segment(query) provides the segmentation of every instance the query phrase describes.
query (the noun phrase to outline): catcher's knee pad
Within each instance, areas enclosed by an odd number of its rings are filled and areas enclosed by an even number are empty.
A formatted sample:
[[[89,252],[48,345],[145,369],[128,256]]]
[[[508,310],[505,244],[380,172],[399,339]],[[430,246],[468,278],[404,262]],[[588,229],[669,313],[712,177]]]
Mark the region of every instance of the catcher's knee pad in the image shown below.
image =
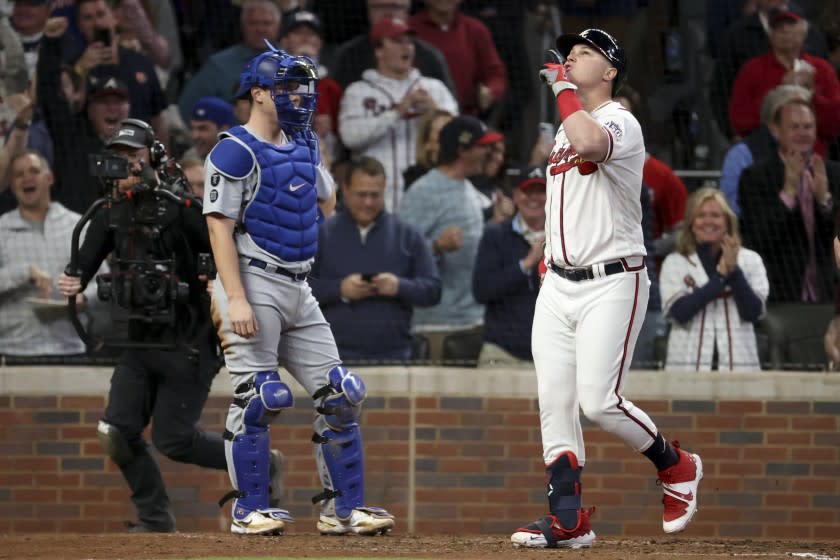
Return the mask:
[[[246,384],[237,388],[234,403],[243,409],[242,424],[237,433],[226,432],[225,436],[230,443],[228,463],[230,478],[237,491],[235,495],[234,514],[240,519],[249,512],[268,508],[271,458],[269,444],[268,425],[282,410],[293,406],[293,398],[290,388],[281,381],[276,371],[258,373],[253,384]]]
[[[348,518],[355,507],[362,507],[364,495],[364,463],[361,436],[357,421],[360,411],[360,406],[366,395],[365,384],[358,375],[339,365],[328,372],[328,383],[312,396],[318,403],[316,409],[324,418],[328,427],[319,433],[314,433],[315,454],[324,491],[313,498],[313,503],[326,502],[325,509],[334,508],[337,515],[342,518]]]
[[[572,451],[567,451],[556,457],[546,468],[548,481],[547,486],[547,494],[550,512],[556,516],[562,511],[577,510],[582,508],[581,486],[580,482],[581,470],[576,456]]]
[[[293,398],[291,390],[286,384],[281,381],[277,371],[258,372],[253,383],[238,387],[235,396],[234,403],[244,408],[243,422],[246,433],[263,428],[269,425],[282,410],[293,406]]]
[[[97,437],[102,445],[106,452],[118,466],[123,466],[131,462],[135,457],[135,453],[125,436],[117,427],[110,424],[103,420],[99,420],[97,427]]]

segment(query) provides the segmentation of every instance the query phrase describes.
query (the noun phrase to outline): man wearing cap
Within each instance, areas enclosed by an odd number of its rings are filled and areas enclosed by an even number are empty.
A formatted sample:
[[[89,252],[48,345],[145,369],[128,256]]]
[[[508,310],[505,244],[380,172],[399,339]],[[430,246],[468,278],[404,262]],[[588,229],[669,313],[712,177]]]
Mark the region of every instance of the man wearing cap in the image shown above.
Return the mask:
[[[365,70],[375,67],[376,59],[368,34],[361,34],[346,41],[337,48],[329,63],[333,76],[340,86],[344,88],[361,79]],[[415,48],[415,65],[422,75],[437,79],[444,83],[451,92],[455,93],[455,87],[451,76],[452,72],[440,50],[429,43],[416,37],[412,37]],[[399,19],[407,22],[410,16],[411,0],[367,0],[367,13],[369,30],[383,19]]]
[[[466,177],[481,173],[488,155],[489,145],[493,140],[493,135],[482,122],[472,116],[458,116],[444,125],[439,135],[440,149],[437,166],[414,182],[402,199],[399,209],[402,218],[420,230],[436,257],[443,287],[440,303],[433,307],[415,310],[414,319],[415,329],[429,338],[431,359],[437,361],[443,359],[443,342],[447,335],[458,333],[479,334],[483,322],[484,308],[474,298],[472,290],[472,273],[484,224],[482,205],[483,196]]]
[[[196,157],[203,161],[218,141],[218,134],[238,124],[233,111],[233,106],[223,99],[216,97],[203,97],[195,104],[191,113],[190,128],[192,147],[185,153],[184,157]]]
[[[532,338],[547,485],[548,515],[517,529],[510,539],[516,547],[590,547],[596,538],[589,521],[591,511],[583,509],[580,472],[586,460],[579,410],[592,422],[653,462],[664,492],[663,530],[668,534],[682,531],[696,512],[698,485],[703,473],[699,455],[682,450],[678,442],[668,443],[649,416],[621,394],[643,321],[649,295],[642,227],[641,195],[645,148],[641,128],[634,116],[613,99],[628,71],[624,51],[612,36],[600,29],[588,29],[578,34],[561,35],[557,40],[558,57],[566,62],[545,64],[539,75],[554,93],[561,122],[548,160],[547,177],[545,276],[536,304]]]
[[[771,12],[775,10],[794,11],[801,15],[801,11],[795,3],[784,0],[757,0],[755,12],[737,19],[727,30],[720,30],[723,35],[718,48],[719,52],[713,70],[713,74],[709,93],[713,114],[722,133],[731,138],[733,134],[731,127],[728,110],[729,102],[736,77],[743,64],[752,57],[758,56],[768,51],[770,47],[768,34],[770,29],[769,23]],[[805,50],[812,55],[824,58],[829,58],[825,38],[817,26],[809,22],[805,44]]]
[[[487,226],[481,238],[472,279],[472,288],[476,301],[485,305],[483,338],[484,342],[479,358],[479,365],[493,365],[516,366],[532,360],[531,345],[531,329],[539,285],[538,266],[544,255],[546,183],[544,167],[527,166],[508,170],[507,179],[514,187],[512,197],[517,213],[509,220]]]
[[[117,76],[128,88],[128,93],[131,103],[129,116],[144,120],[152,125],[159,140],[165,144],[168,142],[168,129],[163,122],[162,113],[168,104],[151,59],[143,53],[122,46],[117,28],[117,19],[112,4],[106,0],[77,0],[75,4],[76,20],[79,30],[85,41],[86,46],[81,55],[72,63],[75,71],[81,75],[95,74],[100,75]]]
[[[131,196],[115,196],[113,203],[98,210],[91,219],[84,241],[79,249],[76,271],[68,268],[59,278],[59,289],[65,297],[72,297],[86,287],[107,255],[112,254],[112,270],[116,273],[136,272],[134,263],[149,259],[161,264],[175,255],[174,264],[168,272],[188,284],[187,300],[174,306],[174,324],[143,320],[128,320],[128,336],[131,343],[157,345],[126,349],[120,355],[112,377],[107,406],[97,428],[97,435],[106,452],[121,471],[131,491],[131,498],[137,513],[137,522],[130,525],[129,532],[173,532],[177,528],[160,470],[142,434],[154,418],[151,439],[158,451],[173,460],[221,470],[227,467],[221,434],[200,431],[198,423],[213,378],[219,369],[218,342],[210,325],[209,297],[196,269],[198,253],[210,253],[209,235],[199,207],[175,203],[164,196],[157,200],[154,235],[149,235],[149,225],[136,219],[142,192],[134,189]],[[131,176],[117,180],[116,188],[123,193],[131,192],[140,182],[157,183],[153,173],[149,174],[149,165],[154,157],[155,135],[149,124],[136,119],[123,119],[106,146],[114,154],[128,160]],[[173,341],[179,342],[173,350],[165,347]]]
[[[342,98],[339,116],[339,133],[343,142],[356,157],[366,155],[379,160],[386,168],[386,209],[393,211],[398,208],[404,188],[402,172],[416,161],[416,146],[420,117],[437,108],[458,114],[457,102],[443,83],[436,79],[424,77],[413,65],[415,49],[411,36],[413,32],[405,21],[398,19],[382,19],[370,30],[370,41],[376,56],[376,68],[363,71],[362,79],[350,85]]]
[[[766,53],[752,58],[744,63],[737,75],[729,102],[729,115],[735,135],[743,138],[761,126],[760,109],[765,95],[776,86],[783,84],[801,85],[812,93],[811,100],[817,116],[818,136],[816,151],[825,158],[827,150],[826,144],[840,134],[840,82],[834,69],[828,61],[805,51],[804,45],[809,23],[797,13],[789,10],[777,10],[769,14],[769,32],[770,49]]]
[[[81,112],[74,112],[61,87],[61,39],[68,25],[67,18],[50,18],[47,23],[38,64],[37,81],[37,99],[55,144],[55,175],[57,183],[57,200],[69,209],[81,214],[101,195],[102,187],[100,180],[89,174],[88,154],[101,152],[105,148],[105,143],[115,132],[120,121],[129,116],[130,106],[128,88],[117,76],[105,74],[92,74],[87,76],[85,83],[86,92],[85,107]]]
[[[343,88],[329,75],[326,67],[318,66],[319,78],[317,89],[318,95],[315,119],[313,129],[319,137],[324,163],[327,168],[331,168],[331,162],[339,155],[337,141],[338,117]],[[323,31],[320,18],[313,12],[301,9],[296,9],[283,14],[280,45],[288,53],[297,56],[303,55],[309,57],[318,65],[321,57]]]

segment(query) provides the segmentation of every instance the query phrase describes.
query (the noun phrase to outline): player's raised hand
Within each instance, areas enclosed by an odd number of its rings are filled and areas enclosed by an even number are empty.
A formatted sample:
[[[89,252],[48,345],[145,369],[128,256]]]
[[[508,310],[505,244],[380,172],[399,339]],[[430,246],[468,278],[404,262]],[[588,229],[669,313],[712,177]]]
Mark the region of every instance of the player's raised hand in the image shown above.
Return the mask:
[[[551,88],[555,96],[564,90],[569,89],[577,90],[577,86],[569,81],[563,64],[551,63],[546,63],[540,71],[539,75],[542,81],[546,83]]]
[[[228,312],[232,330],[236,334],[246,339],[254,336],[258,330],[255,314],[247,299],[242,298],[234,298],[229,301],[229,307]]]

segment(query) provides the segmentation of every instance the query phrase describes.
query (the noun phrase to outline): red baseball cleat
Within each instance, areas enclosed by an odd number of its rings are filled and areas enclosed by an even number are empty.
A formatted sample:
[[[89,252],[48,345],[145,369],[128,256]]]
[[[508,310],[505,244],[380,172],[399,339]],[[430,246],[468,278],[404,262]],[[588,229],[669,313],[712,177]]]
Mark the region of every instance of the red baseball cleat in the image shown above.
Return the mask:
[[[570,530],[562,527],[553,515],[547,516],[517,530],[511,537],[511,542],[518,547],[555,548],[579,548],[590,547],[595,539],[595,533],[592,531],[589,518],[594,508],[587,510],[580,509],[578,516],[578,522],[576,527]]]
[[[689,453],[681,449],[678,441],[673,441],[672,445],[679,455],[679,462],[658,473],[659,479],[663,488],[663,502],[664,506],[663,521],[663,528],[666,533],[676,533],[682,531],[695,514],[697,507],[697,492],[699,483],[703,476],[702,462],[699,455]]]

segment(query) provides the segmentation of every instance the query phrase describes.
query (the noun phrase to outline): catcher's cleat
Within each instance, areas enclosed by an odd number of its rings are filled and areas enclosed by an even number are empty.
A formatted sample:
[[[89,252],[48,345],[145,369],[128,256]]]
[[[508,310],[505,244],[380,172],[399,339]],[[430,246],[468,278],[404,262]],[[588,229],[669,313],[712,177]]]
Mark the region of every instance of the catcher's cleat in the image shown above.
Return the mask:
[[[703,476],[702,463],[699,455],[689,453],[681,449],[678,440],[671,443],[679,455],[679,461],[670,467],[658,472],[659,480],[663,488],[663,503],[664,507],[663,520],[663,530],[667,533],[674,533],[682,531],[697,511],[697,492],[699,483]]]
[[[511,542],[518,547],[549,548],[590,548],[596,537],[590,526],[590,516],[594,508],[587,510],[579,510],[577,526],[572,529],[566,529],[562,527],[555,516],[549,515],[517,530],[511,537]]]
[[[290,515],[286,510],[275,509],[253,510],[240,519],[235,513],[231,525],[231,532],[235,534],[250,535],[280,535],[284,532],[286,523],[293,521]]]
[[[359,507],[353,509],[349,518],[345,520],[341,519],[335,515],[321,515],[316,525],[319,532],[323,535],[342,535],[350,533],[369,536],[379,534],[387,534],[395,525],[394,517],[385,510],[377,507]]]

